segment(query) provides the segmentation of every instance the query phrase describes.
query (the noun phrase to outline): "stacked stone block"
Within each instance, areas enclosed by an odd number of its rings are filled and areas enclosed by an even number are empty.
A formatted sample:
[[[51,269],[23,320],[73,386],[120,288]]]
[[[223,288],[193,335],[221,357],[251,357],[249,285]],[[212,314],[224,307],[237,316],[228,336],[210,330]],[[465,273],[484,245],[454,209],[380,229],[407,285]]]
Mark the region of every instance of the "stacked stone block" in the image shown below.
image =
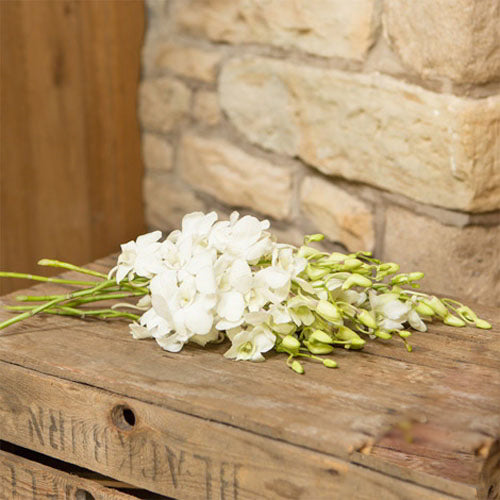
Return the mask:
[[[144,186],[148,225],[167,231],[177,226],[184,212],[215,209],[225,217],[234,209],[270,219],[280,239],[298,244],[302,233],[324,232],[328,248],[372,251],[382,259],[398,261],[404,270],[420,269],[427,273],[423,286],[436,292],[466,296],[488,304],[500,304],[500,5],[497,0],[351,0],[148,0],[148,27],[145,38],[139,112],[146,175]]]

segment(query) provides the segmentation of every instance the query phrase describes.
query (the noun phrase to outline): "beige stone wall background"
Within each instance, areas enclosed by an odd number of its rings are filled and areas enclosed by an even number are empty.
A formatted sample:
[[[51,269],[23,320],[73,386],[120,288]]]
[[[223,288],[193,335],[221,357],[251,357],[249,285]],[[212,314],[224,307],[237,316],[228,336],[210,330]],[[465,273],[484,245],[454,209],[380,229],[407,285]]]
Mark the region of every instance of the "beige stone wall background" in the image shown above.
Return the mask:
[[[279,239],[300,245],[303,233],[324,232],[328,249],[371,250],[381,259],[398,261],[404,270],[426,271],[425,289],[500,305],[500,2],[496,0],[252,0],[148,0],[148,24],[144,47],[139,109],[146,174],[144,186],[147,225],[167,231],[177,227],[184,212],[217,210],[224,217],[234,209],[269,219]]]

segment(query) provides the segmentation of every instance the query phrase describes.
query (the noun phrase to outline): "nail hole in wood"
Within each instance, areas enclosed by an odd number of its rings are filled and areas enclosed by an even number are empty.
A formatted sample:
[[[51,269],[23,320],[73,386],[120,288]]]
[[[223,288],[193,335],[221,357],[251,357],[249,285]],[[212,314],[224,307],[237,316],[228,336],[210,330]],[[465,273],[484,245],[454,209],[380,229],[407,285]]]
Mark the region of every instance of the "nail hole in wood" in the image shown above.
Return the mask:
[[[91,493],[87,491],[82,489],[78,489],[75,493],[75,499],[78,500],[95,500],[95,498]]]
[[[118,405],[113,408],[112,413],[112,420],[115,426],[122,430],[128,430],[132,429],[135,425],[136,419],[134,411],[130,408],[124,405]]]

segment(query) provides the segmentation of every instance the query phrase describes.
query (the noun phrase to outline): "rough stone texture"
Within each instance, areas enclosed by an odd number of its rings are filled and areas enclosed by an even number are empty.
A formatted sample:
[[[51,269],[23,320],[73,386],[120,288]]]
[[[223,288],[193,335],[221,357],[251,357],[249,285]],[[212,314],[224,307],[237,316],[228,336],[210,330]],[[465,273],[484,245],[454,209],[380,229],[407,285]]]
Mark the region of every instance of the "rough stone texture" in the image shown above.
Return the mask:
[[[201,90],[195,93],[192,113],[195,120],[210,125],[215,125],[221,120],[221,112],[218,101],[218,95],[214,92]]]
[[[217,52],[204,50],[197,48],[178,45],[172,42],[156,41],[151,41],[155,46],[152,50],[154,54],[153,58],[154,70],[161,70],[167,69],[183,76],[200,80],[206,82],[215,82],[217,67],[221,59],[221,55]]]
[[[148,79],[141,82],[139,90],[139,117],[142,127],[147,130],[166,133],[172,130],[185,115],[188,112],[190,103],[190,91],[183,83],[169,77],[159,77],[161,78]]]
[[[443,225],[437,221],[420,215],[416,215],[399,207],[389,207],[386,213],[386,231],[384,244],[383,259],[398,262],[401,266],[402,271],[422,270],[426,275],[421,285],[424,290],[444,293],[456,297],[468,297],[485,304],[500,306],[500,226],[487,227],[471,226],[460,228]]]
[[[374,42],[380,18],[377,0],[310,0],[306,2],[300,0],[191,0],[179,5],[177,9],[177,21],[180,26],[192,33],[207,37],[213,40],[234,43],[248,43],[269,44],[287,49],[294,48],[319,56],[363,60],[368,50]]]
[[[323,172],[374,185],[430,204],[469,211],[489,211],[500,207],[500,96],[477,100],[434,93],[387,76],[376,74],[356,74],[330,69],[301,66],[286,62],[255,57],[230,60],[223,68],[220,77],[220,104],[240,132],[253,142],[273,151],[298,156]]]
[[[172,169],[173,165],[173,150],[171,145],[162,138],[154,134],[146,133],[142,137],[142,154],[145,167],[149,169],[156,169],[168,171]]]
[[[145,203],[145,214],[147,223],[150,228],[160,229],[164,231],[172,230],[180,227],[180,223],[184,214],[196,211],[205,211],[206,207],[202,201],[198,199],[190,188],[170,177],[150,175],[146,175],[143,186],[143,191]]]
[[[300,192],[301,207],[306,215],[322,233],[331,240],[343,244],[349,251],[357,251],[361,250],[372,251],[375,244],[374,219],[370,207],[360,200],[325,180],[313,177],[307,177],[302,184]]]
[[[183,137],[179,163],[182,175],[186,182],[228,204],[240,207],[247,207],[279,219],[284,219],[288,217],[291,210],[293,174],[289,168],[274,165],[264,160],[253,157],[224,140],[203,138],[192,134],[188,134]]]
[[[448,77],[459,83],[479,83],[500,78],[500,1],[493,0],[386,0],[384,7],[384,28],[395,49],[407,65],[424,77]]]

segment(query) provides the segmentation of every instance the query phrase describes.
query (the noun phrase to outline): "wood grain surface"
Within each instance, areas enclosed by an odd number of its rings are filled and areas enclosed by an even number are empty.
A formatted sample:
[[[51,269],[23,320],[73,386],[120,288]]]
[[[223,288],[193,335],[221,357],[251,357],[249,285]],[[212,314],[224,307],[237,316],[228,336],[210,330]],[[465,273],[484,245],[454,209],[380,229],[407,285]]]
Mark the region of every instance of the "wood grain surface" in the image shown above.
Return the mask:
[[[69,500],[85,500],[89,499],[100,500],[131,500],[135,497],[101,486],[93,481],[80,478],[74,475],[66,473],[0,450],[0,498],[12,500],[38,499]]]
[[[475,305],[476,310],[495,327],[489,331],[432,325],[427,333],[416,332],[412,337],[413,352],[409,353],[395,341],[370,341],[362,352],[336,351],[335,356],[341,368],[331,371],[313,363],[305,364],[306,376],[297,376],[286,367],[282,356],[270,355],[265,363],[257,364],[228,361],[221,356],[227,345],[203,349],[189,346],[177,355],[163,351],[152,341],[138,341],[131,338],[125,324],[119,321],[99,322],[49,316],[37,317],[13,327],[0,335],[0,360],[60,379],[90,386],[127,398],[132,403],[153,405],[183,416],[180,420],[210,421],[266,441],[270,457],[275,447],[285,444],[301,454],[300,462],[306,464],[308,455],[357,465],[372,472],[449,496],[471,498],[477,494],[482,498],[498,494],[498,441],[500,437],[500,320],[498,310]],[[110,267],[112,260],[102,260],[95,267],[101,269]],[[236,440],[232,438],[225,444],[229,454]],[[36,286],[40,292],[57,289],[52,286]],[[0,318],[9,317],[8,313],[2,312]]]
[[[142,171],[139,130],[136,116],[137,92],[140,68],[140,56],[144,27],[144,6],[142,0],[113,1],[43,0],[0,1],[1,42],[0,211],[0,270],[40,273],[35,264],[41,257],[56,258],[81,264],[118,250],[119,245],[144,231],[141,185]],[[0,294],[22,287],[22,281],[1,280]],[[40,272],[55,274],[53,270],[45,268]]]
[[[328,455],[270,439],[226,425],[170,410],[166,408],[43,374],[14,365],[0,362],[3,385],[0,391],[0,436],[17,444],[99,472],[158,493],[185,499],[218,498],[229,500],[271,498],[315,499],[346,498],[371,499],[375,489],[383,499],[412,498],[448,498],[438,492],[376,472]],[[124,410],[134,415],[133,426],[124,419]]]

